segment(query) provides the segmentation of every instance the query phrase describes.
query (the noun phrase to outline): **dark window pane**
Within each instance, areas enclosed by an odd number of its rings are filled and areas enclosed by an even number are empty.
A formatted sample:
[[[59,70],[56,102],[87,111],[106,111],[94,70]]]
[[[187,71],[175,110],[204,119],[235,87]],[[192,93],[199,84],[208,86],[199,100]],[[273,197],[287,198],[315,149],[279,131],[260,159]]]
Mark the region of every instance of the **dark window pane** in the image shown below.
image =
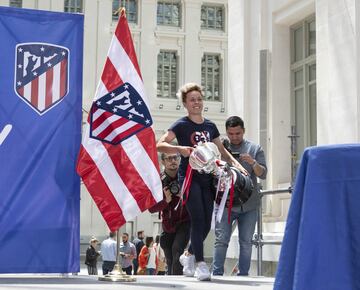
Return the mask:
[[[303,46],[304,42],[303,37],[303,28],[301,27],[294,31],[294,52],[295,50],[294,56],[294,60],[295,62],[303,59]]]
[[[221,101],[220,98],[220,59],[219,55],[213,55],[205,54],[203,58],[202,57],[201,80],[202,85],[205,89],[205,98],[208,100],[217,101]]]
[[[310,145],[312,146],[317,145],[317,112],[316,93],[316,84],[314,84],[309,86],[309,92],[310,112]]]
[[[65,0],[64,3],[64,12],[75,13],[82,13],[83,5],[82,0]]]
[[[313,81],[316,80],[316,64],[312,64],[314,65],[310,65],[309,68],[309,81]]]
[[[163,98],[176,98],[177,82],[177,65],[176,52],[170,51],[160,51],[158,58],[157,82],[157,96]]]
[[[316,29],[315,20],[308,24],[309,44],[308,51],[309,55],[312,55],[316,53]]]
[[[180,13],[181,9],[180,4],[178,1],[174,1],[170,2],[166,1],[158,1],[157,8],[157,24],[160,25],[176,26],[180,26]]]
[[[223,30],[224,25],[224,21],[223,17],[224,13],[224,8],[221,6],[217,6],[203,5],[201,9],[201,28],[208,29],[212,29]]]
[[[137,23],[137,0],[114,0],[112,1],[113,15],[113,20],[117,21],[119,16],[117,13],[118,9],[123,7],[124,8],[126,9],[126,13],[127,21],[130,23]]]
[[[22,7],[22,0],[10,0],[9,5],[11,7],[23,8]]]
[[[294,74],[294,83],[295,87],[298,87],[303,85],[303,71],[302,69],[297,71]]]

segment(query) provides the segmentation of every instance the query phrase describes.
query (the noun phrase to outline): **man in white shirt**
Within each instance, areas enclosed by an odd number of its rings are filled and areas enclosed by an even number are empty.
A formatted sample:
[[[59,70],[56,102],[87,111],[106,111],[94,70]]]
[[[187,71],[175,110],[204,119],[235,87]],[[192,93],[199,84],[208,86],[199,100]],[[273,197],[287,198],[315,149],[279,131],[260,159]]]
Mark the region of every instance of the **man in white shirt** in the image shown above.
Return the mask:
[[[105,275],[112,271],[115,265],[116,261],[116,255],[117,253],[116,248],[117,244],[115,239],[116,235],[116,233],[114,232],[110,232],[109,237],[101,243],[101,252],[103,263],[102,265],[103,275]]]
[[[122,236],[122,243],[120,243],[120,262],[122,270],[127,274],[130,275],[132,274],[132,262],[135,257],[136,259],[136,249],[134,244],[129,241],[129,237],[128,233],[123,233]]]

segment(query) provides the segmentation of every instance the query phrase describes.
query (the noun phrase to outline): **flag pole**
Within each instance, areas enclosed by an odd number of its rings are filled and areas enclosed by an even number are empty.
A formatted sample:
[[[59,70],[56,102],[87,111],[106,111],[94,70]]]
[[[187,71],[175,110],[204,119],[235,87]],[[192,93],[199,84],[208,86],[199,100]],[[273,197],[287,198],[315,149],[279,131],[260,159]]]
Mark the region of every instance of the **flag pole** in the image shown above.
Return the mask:
[[[125,13],[124,14],[126,18],[126,9],[127,8],[123,7],[120,6],[114,13],[114,15],[119,15],[120,17],[121,13]]]
[[[110,273],[103,276],[99,276],[98,279],[99,281],[120,282],[135,282],[136,278],[130,275],[125,274],[120,266],[119,258],[120,256],[120,235],[119,228],[116,233],[116,262],[114,268]]]

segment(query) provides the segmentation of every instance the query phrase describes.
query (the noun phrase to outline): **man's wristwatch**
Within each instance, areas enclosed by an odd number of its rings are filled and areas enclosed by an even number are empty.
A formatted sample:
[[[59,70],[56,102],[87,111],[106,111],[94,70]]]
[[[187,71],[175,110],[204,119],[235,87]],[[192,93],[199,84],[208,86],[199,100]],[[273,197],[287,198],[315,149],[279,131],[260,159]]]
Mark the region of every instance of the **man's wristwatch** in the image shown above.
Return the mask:
[[[257,162],[256,159],[252,165],[252,169],[253,168],[256,166]]]

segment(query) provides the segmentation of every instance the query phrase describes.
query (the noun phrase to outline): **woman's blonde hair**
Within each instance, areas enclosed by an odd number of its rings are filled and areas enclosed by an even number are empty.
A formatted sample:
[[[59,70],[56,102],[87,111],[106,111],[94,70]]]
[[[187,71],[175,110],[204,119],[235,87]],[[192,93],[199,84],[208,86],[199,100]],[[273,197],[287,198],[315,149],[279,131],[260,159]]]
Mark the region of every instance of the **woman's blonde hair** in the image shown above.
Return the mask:
[[[176,94],[179,99],[184,103],[185,103],[186,99],[187,92],[188,93],[192,91],[197,91],[202,95],[200,96],[204,97],[204,92],[201,86],[196,83],[186,83],[178,90],[177,94]]]

